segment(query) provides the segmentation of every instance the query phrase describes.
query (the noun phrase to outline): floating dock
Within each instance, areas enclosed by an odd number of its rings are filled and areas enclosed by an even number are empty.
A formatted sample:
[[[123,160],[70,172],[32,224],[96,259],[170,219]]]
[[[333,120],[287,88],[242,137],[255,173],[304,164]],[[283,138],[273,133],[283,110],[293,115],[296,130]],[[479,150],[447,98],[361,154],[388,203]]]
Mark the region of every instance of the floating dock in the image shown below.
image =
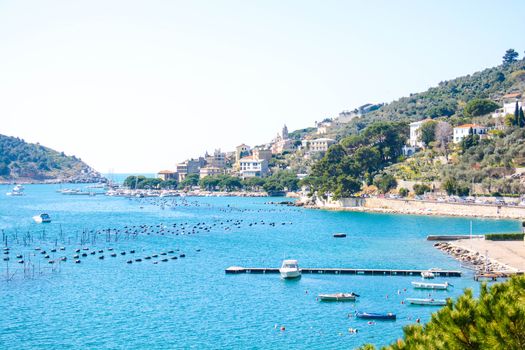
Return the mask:
[[[426,237],[428,241],[448,241],[466,239],[471,239],[469,238],[475,239],[482,238],[485,236],[483,235],[471,235],[473,236],[467,235],[430,235]]]
[[[416,276],[420,277],[422,272],[427,270],[415,270],[393,269],[367,269],[345,268],[302,268],[302,274],[329,274],[360,275],[394,276]],[[279,273],[279,268],[273,268],[244,267],[236,266],[230,266],[225,271],[226,274],[240,274],[244,273],[257,274],[275,274]],[[433,274],[438,277],[461,277],[461,271],[447,270],[432,270]]]

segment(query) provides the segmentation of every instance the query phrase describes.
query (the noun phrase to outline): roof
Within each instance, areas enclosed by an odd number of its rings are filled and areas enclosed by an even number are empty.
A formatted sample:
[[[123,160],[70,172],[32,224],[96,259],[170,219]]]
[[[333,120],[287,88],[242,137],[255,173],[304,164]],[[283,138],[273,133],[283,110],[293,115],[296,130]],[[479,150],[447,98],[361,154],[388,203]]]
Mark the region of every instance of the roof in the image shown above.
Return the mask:
[[[244,157],[239,160],[239,162],[261,162],[265,160],[263,159],[258,159],[253,156],[246,156],[248,157]]]
[[[465,124],[461,125],[454,128],[486,128],[486,127],[481,125],[475,124]]]
[[[319,139],[310,140],[313,142],[317,141],[318,142],[331,142],[331,141],[335,142],[335,140],[334,139],[326,138],[317,138]]]
[[[159,174],[172,174],[176,173],[175,171],[167,170],[162,170],[157,173]]]
[[[517,98],[521,97],[522,94],[519,92],[515,92],[517,93],[510,93],[503,96],[501,97],[504,98]]]
[[[410,123],[410,125],[418,125],[425,122],[429,121],[433,121],[432,120],[431,118],[428,118],[421,120]]]

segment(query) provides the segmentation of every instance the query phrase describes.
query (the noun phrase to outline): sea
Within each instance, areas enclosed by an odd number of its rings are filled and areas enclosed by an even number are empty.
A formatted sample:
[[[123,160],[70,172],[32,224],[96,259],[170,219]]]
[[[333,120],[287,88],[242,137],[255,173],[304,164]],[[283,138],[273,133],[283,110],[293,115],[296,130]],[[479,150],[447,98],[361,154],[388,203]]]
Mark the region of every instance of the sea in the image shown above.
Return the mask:
[[[25,196],[16,197],[4,196],[12,187],[0,185],[0,228],[2,235],[2,259],[0,265],[0,349],[352,349],[369,342],[379,346],[395,342],[403,333],[403,326],[415,323],[417,318],[426,323],[437,308],[429,306],[410,306],[402,302],[408,297],[457,298],[467,287],[479,292],[479,284],[473,280],[473,273],[457,261],[434,248],[425,238],[430,234],[468,234],[471,222],[474,234],[515,231],[520,229],[519,221],[324,211],[268,203],[284,201],[283,198],[189,197],[159,198],[133,198],[65,195],[56,191],[66,187],[82,188],[90,185],[35,185],[25,185]],[[436,282],[450,282],[454,286],[447,291],[430,292],[414,290],[410,282],[420,280],[419,276],[384,276],[305,274],[299,280],[282,280],[278,274],[226,274],[225,269],[231,266],[260,267],[278,267],[284,258],[297,259],[301,267],[340,268],[416,269],[443,268],[463,271],[462,277],[436,278]],[[359,296],[356,302],[319,302],[318,293],[356,292]],[[396,313],[397,321],[369,322],[354,317],[356,311]],[[39,225],[31,217],[48,212],[53,222]],[[333,239],[333,233],[347,233],[347,238]]]

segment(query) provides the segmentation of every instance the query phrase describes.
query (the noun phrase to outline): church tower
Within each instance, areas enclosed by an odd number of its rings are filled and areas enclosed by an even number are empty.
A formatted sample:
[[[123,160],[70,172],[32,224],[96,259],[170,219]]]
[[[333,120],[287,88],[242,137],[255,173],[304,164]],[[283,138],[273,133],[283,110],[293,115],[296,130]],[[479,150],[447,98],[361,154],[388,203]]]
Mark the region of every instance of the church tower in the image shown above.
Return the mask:
[[[289,138],[288,129],[286,125],[285,124],[282,130],[282,139],[285,140]]]

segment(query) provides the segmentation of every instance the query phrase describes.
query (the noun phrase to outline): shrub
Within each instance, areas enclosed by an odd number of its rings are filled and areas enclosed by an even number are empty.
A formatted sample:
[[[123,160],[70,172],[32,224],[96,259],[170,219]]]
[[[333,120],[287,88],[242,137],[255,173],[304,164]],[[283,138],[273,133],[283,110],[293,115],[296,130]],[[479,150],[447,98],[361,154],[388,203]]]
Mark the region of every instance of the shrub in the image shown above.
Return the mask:
[[[414,193],[417,195],[422,195],[426,193],[427,192],[431,191],[431,187],[425,184],[415,184],[413,187]]]

